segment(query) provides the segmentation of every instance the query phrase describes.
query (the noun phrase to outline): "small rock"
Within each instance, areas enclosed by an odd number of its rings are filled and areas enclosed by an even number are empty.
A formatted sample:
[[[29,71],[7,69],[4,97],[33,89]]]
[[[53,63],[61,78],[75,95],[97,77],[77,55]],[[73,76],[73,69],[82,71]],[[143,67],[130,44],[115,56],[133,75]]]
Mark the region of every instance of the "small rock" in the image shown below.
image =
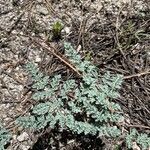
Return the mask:
[[[68,27],[66,27],[63,29],[67,35],[68,34],[70,33],[70,28]]]
[[[81,49],[82,48],[80,44],[77,48],[77,52],[79,52]]]
[[[25,145],[21,145],[19,146],[20,150],[29,150],[30,146]]]
[[[12,136],[15,141],[17,139],[17,135],[14,135]]]
[[[35,62],[37,62],[37,63],[41,61],[41,59],[38,55],[37,57],[36,55]]]
[[[46,8],[39,5],[37,5],[37,10],[42,14],[47,15],[48,14],[48,10]]]
[[[22,134],[17,137],[17,140],[21,142],[26,140],[30,137],[29,136],[26,132],[23,132]]]
[[[141,150],[137,144],[138,143],[134,142],[132,143],[133,147],[132,145],[133,150]]]

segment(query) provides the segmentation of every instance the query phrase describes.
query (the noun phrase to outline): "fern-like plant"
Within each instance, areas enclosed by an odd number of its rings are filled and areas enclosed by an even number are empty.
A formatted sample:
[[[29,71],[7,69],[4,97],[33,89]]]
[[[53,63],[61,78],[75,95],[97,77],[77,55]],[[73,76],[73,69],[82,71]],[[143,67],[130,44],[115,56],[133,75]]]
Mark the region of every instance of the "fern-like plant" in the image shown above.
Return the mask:
[[[61,75],[57,75],[51,78],[45,75],[39,71],[38,66],[36,66],[32,63],[29,63],[26,68],[31,76],[34,83],[32,87],[35,91],[32,96],[33,100],[37,101],[37,105],[33,106],[32,112],[30,116],[19,117],[17,120],[17,124],[21,125],[26,128],[31,127],[29,128],[40,129],[46,127],[48,124],[51,128],[55,128],[56,124],[59,125],[61,130],[68,130],[74,133],[81,134],[81,133],[95,135],[113,137],[119,136],[121,133],[115,124],[123,119],[122,112],[120,106],[111,100],[119,96],[118,89],[120,89],[123,77],[120,75],[112,75],[108,72],[101,77],[98,72],[98,70],[93,64],[86,60],[82,60],[80,55],[73,48],[69,43],[64,43],[65,50],[65,54],[76,67],[82,74],[82,80],[79,84],[75,79],[69,79],[63,82]]]
[[[41,101],[33,108],[31,116],[18,118],[17,122],[25,127],[40,128],[44,128],[48,124],[53,128],[58,123],[61,129],[71,130],[72,132],[97,135],[97,132],[100,136],[105,135],[114,137],[119,135],[120,133],[119,129],[115,126],[109,125],[114,122],[118,122],[122,117],[121,110],[118,104],[116,104],[110,100],[119,96],[117,90],[121,87],[122,77],[121,75],[112,76],[108,73],[105,74],[101,80],[98,74],[97,68],[88,61],[81,60],[81,56],[77,53],[69,43],[65,43],[65,54],[83,75],[83,82],[81,82],[79,86],[74,79],[69,79],[66,81],[61,82],[61,75],[56,76],[51,79],[47,76],[43,75],[34,64],[30,63],[26,67],[28,71],[31,75],[34,83],[32,87],[37,91],[33,94],[32,98],[37,101]]]
[[[5,148],[4,147],[9,141],[11,137],[11,136],[8,132],[1,124],[0,122],[0,150],[4,150]]]
[[[139,134],[136,129],[132,129],[130,132],[130,133],[127,134],[126,139],[127,146],[128,148],[132,148],[132,143],[135,142],[141,146],[142,148],[142,150],[146,150],[149,146],[150,148],[150,136],[149,138],[147,134]]]

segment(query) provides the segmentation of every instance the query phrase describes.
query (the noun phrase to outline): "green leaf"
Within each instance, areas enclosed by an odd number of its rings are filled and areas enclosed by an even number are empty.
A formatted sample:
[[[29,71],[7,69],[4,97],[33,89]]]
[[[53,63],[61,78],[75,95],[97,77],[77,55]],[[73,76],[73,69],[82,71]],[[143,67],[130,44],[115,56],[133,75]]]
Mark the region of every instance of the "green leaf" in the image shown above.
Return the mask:
[[[51,103],[49,102],[44,102],[46,103],[41,103],[35,106],[34,107],[32,112],[35,114],[39,115],[43,115],[47,113],[48,113],[48,112],[50,108]]]
[[[20,117],[16,119],[16,124],[17,124],[24,127],[25,128],[31,128],[36,129],[37,127],[37,122],[34,116],[27,116],[23,117]]]
[[[4,146],[8,143],[11,137],[11,136],[8,132],[1,124],[0,122],[0,150],[4,150]]]

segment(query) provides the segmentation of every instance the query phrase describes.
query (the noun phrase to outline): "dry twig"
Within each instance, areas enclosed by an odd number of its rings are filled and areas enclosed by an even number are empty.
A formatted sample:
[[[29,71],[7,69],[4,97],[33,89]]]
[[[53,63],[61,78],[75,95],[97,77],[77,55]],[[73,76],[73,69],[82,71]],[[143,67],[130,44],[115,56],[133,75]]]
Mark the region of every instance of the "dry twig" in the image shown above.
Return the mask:
[[[139,77],[145,75],[150,74],[150,70],[143,72],[136,74],[123,77],[125,78],[123,79],[127,79],[135,77]]]
[[[57,49],[52,46],[48,43],[47,43],[41,39],[37,38],[39,39],[32,38],[32,41],[37,45],[40,47],[41,47],[45,50],[49,52],[55,56],[56,57],[62,62],[70,68],[80,77],[82,76],[80,72],[74,67],[75,66],[71,64],[69,60],[60,53],[59,53]]]

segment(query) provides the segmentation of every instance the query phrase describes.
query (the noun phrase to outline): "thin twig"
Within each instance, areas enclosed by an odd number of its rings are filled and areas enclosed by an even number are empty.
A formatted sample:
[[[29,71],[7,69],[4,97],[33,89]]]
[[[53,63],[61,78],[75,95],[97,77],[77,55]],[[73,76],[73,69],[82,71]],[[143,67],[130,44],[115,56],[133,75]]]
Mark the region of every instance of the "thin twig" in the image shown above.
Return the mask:
[[[127,125],[128,127],[141,128],[150,129],[150,127],[149,126],[137,125]]]
[[[41,47],[45,50],[51,53],[52,54],[65,64],[75,72],[76,72],[79,77],[81,77],[82,76],[80,72],[71,64],[69,60],[60,53],[59,54],[58,50],[49,44],[44,42],[44,41],[38,38],[39,39],[32,38],[32,41],[37,45]]]
[[[145,75],[150,74],[150,71],[146,71],[141,73],[140,73],[128,76],[125,76],[124,79],[127,79],[135,77],[139,77]]]

